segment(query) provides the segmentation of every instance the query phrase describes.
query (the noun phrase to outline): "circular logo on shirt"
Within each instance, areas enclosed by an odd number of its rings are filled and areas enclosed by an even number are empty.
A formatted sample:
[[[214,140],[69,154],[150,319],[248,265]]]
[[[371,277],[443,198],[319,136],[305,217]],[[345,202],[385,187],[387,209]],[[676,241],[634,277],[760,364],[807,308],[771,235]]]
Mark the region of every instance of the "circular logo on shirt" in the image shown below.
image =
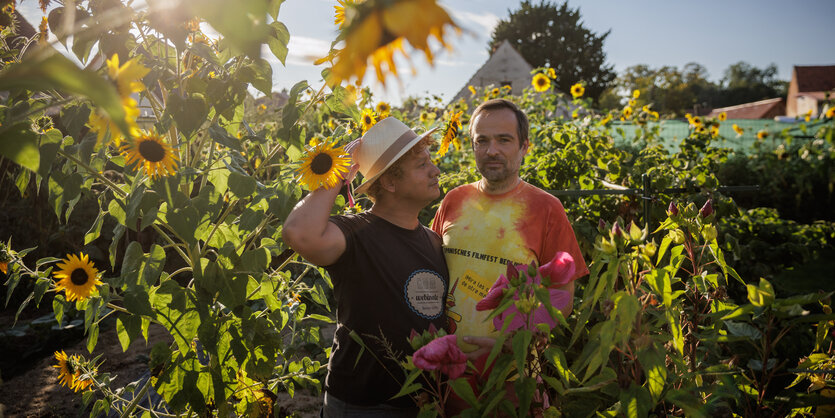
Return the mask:
[[[405,294],[406,300],[409,306],[415,313],[424,318],[430,319],[434,319],[439,317],[443,311],[444,299],[443,301],[445,285],[443,278],[438,273],[428,270],[419,270],[412,273],[405,285]]]

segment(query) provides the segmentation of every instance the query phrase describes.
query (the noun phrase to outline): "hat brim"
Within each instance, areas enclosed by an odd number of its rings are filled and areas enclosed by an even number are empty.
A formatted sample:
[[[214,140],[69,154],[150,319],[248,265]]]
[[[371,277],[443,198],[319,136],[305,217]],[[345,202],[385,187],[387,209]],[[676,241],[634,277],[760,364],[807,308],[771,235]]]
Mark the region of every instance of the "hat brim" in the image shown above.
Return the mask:
[[[385,167],[372,177],[365,179],[358,187],[354,189],[354,193],[359,194],[365,194],[372,183],[378,179],[392,165],[407,152],[413,148],[416,144],[429,135],[436,131],[439,127],[435,127],[418,136],[411,141],[387,163]]]

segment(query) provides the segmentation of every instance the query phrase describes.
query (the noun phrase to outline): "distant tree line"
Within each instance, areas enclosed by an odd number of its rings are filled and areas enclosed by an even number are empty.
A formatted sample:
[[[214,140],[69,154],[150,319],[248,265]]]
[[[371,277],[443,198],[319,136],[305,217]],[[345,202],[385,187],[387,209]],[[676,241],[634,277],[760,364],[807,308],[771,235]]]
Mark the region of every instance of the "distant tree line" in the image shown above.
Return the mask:
[[[665,115],[682,116],[686,113],[700,113],[713,108],[730,106],[765,99],[785,96],[789,82],[777,79],[777,66],[772,64],[762,69],[741,61],[729,66],[718,83],[709,81],[706,68],[697,63],[689,63],[680,69],[674,66],[652,68],[647,65],[636,65],[628,68],[618,76],[606,59],[603,44],[610,31],[598,35],[583,25],[579,8],[569,8],[567,2],[560,4],[547,0],[541,0],[536,3],[526,0],[521,2],[518,9],[509,11],[509,17],[499,21],[493,32],[489,46],[490,51],[507,39],[533,67],[553,67],[558,78],[554,81],[555,89],[568,94],[571,86],[578,82],[584,83],[586,96],[592,99],[596,106],[605,110],[623,106],[635,88],[641,91],[637,106],[653,103],[653,110]]]

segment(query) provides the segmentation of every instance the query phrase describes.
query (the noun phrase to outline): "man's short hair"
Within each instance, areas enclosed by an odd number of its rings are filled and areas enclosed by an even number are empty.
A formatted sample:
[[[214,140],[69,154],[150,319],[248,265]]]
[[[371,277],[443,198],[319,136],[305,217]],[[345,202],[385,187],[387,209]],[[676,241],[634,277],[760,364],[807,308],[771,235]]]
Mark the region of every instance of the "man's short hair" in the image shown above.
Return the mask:
[[[480,104],[473,112],[470,119],[469,130],[470,137],[473,138],[473,132],[474,122],[479,114],[488,111],[502,109],[508,109],[512,111],[516,117],[517,123],[517,135],[520,141],[519,142],[520,147],[529,141],[529,123],[526,114],[514,103],[505,99],[491,99]]]
[[[382,190],[380,179],[385,175],[391,175],[397,178],[401,178],[403,174],[403,169],[402,165],[406,158],[410,156],[422,153],[426,149],[436,144],[435,139],[428,135],[416,144],[389,167],[369,186],[365,194],[375,203]]]

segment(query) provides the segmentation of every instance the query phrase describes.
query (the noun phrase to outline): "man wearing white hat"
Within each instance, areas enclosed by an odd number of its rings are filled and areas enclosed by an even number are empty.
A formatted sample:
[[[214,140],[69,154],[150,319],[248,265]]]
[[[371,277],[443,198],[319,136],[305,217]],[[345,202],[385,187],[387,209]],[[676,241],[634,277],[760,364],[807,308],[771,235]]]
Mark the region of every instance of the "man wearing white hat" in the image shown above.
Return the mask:
[[[404,397],[391,399],[401,388],[405,376],[396,360],[390,358],[378,339],[383,338],[395,353],[412,354],[408,341],[411,330],[422,332],[432,325],[439,329],[445,324],[444,306],[448,285],[448,274],[439,236],[419,223],[418,215],[422,208],[439,197],[438,169],[431,161],[428,146],[434,142],[429,136],[434,130],[418,135],[397,119],[389,117],[372,126],[360,140],[353,154],[355,164],[348,178],[358,169],[365,179],[355,192],[368,194],[374,203],[370,210],[355,215],[329,216],[340,187],[316,189],[300,201],[287,218],[282,233],[284,241],[304,258],[325,268],[331,276],[337,308],[337,326],[325,384],[324,416],[415,416],[418,410],[412,400]],[[351,331],[360,336],[371,352],[365,351],[350,335]]]

